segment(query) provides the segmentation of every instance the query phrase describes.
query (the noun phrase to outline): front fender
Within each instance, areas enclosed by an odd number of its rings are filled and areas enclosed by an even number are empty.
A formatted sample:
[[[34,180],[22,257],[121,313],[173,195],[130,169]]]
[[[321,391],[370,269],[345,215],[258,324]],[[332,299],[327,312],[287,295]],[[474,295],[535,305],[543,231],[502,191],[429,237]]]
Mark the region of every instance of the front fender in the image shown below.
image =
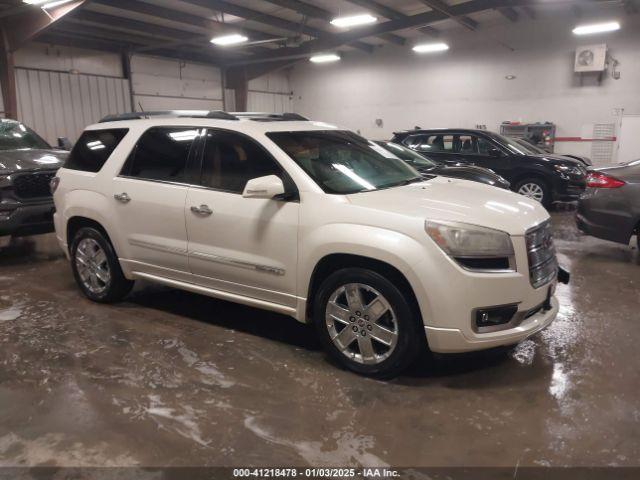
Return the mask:
[[[407,235],[377,227],[354,224],[330,224],[315,228],[302,237],[298,276],[300,280],[298,284],[298,296],[307,300],[312,276],[317,265],[325,257],[334,254],[347,254],[370,258],[387,263],[395,268],[403,274],[413,290],[419,305],[423,320],[431,318],[429,302],[426,296],[424,287],[417,272],[429,268],[428,256],[424,245]]]

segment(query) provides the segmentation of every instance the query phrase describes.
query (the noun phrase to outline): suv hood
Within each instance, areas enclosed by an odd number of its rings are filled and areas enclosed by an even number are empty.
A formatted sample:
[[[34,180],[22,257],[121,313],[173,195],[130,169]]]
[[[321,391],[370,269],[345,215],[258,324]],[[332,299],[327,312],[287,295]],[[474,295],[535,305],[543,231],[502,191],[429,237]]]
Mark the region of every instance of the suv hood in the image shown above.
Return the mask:
[[[478,225],[507,232],[511,235],[524,235],[528,229],[548,219],[549,215],[541,205],[519,194],[474,182],[458,179],[437,177],[430,180],[405,186],[348,195],[348,200],[355,205],[387,212],[391,214],[411,216],[423,219],[455,221]]]
[[[68,152],[59,150],[22,149],[16,150],[0,150],[0,173],[13,173],[17,171],[52,170],[56,170],[62,166],[68,155]]]
[[[577,166],[585,168],[584,164],[578,160],[571,158],[566,157],[552,154],[542,154],[538,155],[527,155],[538,159],[546,161],[552,164],[558,164],[570,166]]]

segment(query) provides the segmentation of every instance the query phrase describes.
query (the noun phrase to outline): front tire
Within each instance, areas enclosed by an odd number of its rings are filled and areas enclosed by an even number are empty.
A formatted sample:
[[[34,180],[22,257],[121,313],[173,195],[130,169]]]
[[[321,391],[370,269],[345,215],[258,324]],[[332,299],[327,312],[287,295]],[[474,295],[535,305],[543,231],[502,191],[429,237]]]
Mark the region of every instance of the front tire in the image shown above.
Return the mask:
[[[515,192],[525,196],[542,204],[545,208],[549,208],[552,203],[550,190],[545,181],[535,177],[530,178],[525,178],[517,183],[514,189]]]
[[[378,273],[362,268],[347,268],[335,272],[323,281],[317,293],[313,306],[313,321],[322,343],[329,355],[347,368],[360,374],[380,378],[388,378],[396,376],[414,361],[421,349],[426,346],[426,336],[408,298],[394,284]]]
[[[79,230],[74,237],[70,251],[72,269],[76,282],[87,298],[97,303],[113,303],[119,301],[127,295],[133,287],[134,282],[125,278],[114,250],[110,242],[98,229],[87,227]]]

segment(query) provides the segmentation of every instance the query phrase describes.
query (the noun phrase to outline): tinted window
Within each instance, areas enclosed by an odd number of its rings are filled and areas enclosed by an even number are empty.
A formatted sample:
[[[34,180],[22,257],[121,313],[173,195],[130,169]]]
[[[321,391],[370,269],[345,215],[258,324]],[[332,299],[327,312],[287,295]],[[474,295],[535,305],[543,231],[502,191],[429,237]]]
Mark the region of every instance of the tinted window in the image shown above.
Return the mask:
[[[85,131],[81,136],[73,148],[65,165],[65,168],[95,173],[99,171],[127,133],[129,129],[110,129],[104,130]]]
[[[409,137],[404,141],[405,145],[414,150],[424,153],[448,153],[471,154],[477,153],[477,146],[472,136],[463,134],[417,134]]]
[[[416,181],[422,181],[420,174],[394,154],[349,131],[325,131],[272,132],[266,135],[272,140],[296,162],[324,191],[329,193],[346,194],[404,185]]]
[[[32,130],[21,123],[14,120],[4,119],[0,119],[0,150],[29,149],[51,149],[48,143]]]
[[[272,157],[259,145],[245,136],[237,133],[226,131],[208,130],[206,139],[203,162],[202,185],[212,188],[237,193],[242,193],[248,181],[255,178],[270,175],[276,175],[282,177],[282,170]]]
[[[156,127],[148,130],[141,136],[136,146],[130,155],[123,170],[122,175],[149,180],[153,180],[177,182],[184,182],[188,157],[193,140],[198,136],[198,131],[192,127]]]

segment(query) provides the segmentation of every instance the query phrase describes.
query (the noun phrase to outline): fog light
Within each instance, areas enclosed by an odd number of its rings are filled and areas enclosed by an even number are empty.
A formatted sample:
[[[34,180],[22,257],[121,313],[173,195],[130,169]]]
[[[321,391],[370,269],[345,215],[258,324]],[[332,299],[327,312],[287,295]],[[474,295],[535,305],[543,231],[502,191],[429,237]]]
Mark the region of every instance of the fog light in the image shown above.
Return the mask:
[[[515,305],[510,305],[478,309],[476,310],[475,317],[476,327],[480,328],[501,325],[509,323],[517,312],[518,307]]]

